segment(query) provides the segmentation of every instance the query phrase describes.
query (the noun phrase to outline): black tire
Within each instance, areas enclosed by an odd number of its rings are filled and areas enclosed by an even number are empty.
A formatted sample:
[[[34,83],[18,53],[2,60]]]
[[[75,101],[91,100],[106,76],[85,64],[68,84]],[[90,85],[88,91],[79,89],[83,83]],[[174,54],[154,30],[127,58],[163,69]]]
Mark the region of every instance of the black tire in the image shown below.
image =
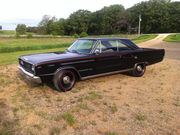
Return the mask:
[[[132,70],[132,75],[136,77],[140,77],[143,76],[146,70],[146,66],[145,63],[141,63],[139,64],[135,64],[133,71]]]
[[[72,89],[76,82],[76,77],[74,72],[70,70],[62,70],[58,71],[54,76],[53,81],[55,87],[58,91],[62,91],[64,92],[68,91]]]

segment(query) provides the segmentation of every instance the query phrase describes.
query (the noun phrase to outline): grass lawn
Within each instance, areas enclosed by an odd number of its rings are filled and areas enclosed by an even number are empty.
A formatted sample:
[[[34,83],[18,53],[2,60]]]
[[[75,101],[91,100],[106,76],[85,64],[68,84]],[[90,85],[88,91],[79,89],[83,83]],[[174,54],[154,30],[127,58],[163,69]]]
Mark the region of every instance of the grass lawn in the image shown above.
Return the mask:
[[[48,52],[63,51],[71,44],[77,39],[71,38],[59,38],[55,39],[43,38],[38,38],[28,39],[24,38],[20,39],[10,38],[0,38],[0,66],[16,63],[17,63],[17,58],[22,55],[29,54],[37,53]],[[139,37],[131,40],[134,42],[137,43],[143,42],[154,38],[158,35],[142,35]]]
[[[171,34],[173,35],[169,35],[162,41],[171,42],[180,42],[180,34]]]
[[[144,42],[149,40],[153,39],[159,35],[151,34],[147,34],[149,35],[142,35],[136,38],[132,39],[133,42],[137,44],[138,43]]]

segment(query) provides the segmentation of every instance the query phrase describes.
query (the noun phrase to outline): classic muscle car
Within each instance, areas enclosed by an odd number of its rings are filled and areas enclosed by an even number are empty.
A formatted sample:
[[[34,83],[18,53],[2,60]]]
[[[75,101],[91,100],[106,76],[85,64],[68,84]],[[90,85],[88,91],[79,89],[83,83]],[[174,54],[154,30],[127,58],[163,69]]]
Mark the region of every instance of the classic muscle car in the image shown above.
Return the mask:
[[[53,82],[56,89],[60,91],[67,91],[72,89],[75,84],[77,80],[82,80],[94,77],[116,73],[128,71],[132,72],[132,75],[138,77],[142,76],[145,72],[146,66],[162,61],[164,57],[165,51],[164,49],[156,49],[140,48],[129,39],[117,38],[81,38],[76,41],[66,50],[62,52],[41,53],[37,54],[28,55],[20,56],[19,59],[19,69],[28,76],[34,80],[40,81],[45,76],[53,77]]]

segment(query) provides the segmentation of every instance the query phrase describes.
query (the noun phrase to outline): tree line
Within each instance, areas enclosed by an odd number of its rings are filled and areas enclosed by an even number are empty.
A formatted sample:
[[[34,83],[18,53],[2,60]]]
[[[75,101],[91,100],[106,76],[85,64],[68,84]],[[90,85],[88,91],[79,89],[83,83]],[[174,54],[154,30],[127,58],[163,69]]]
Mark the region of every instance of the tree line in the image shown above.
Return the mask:
[[[100,10],[93,12],[86,10],[79,10],[73,13],[66,19],[62,18],[58,19],[56,17],[52,17],[45,14],[37,27],[26,27],[26,31],[41,34],[64,35],[70,35],[86,33],[90,35],[105,35],[109,34],[132,33],[136,33],[138,28],[139,18],[140,14],[142,19],[141,24],[141,33],[151,33],[174,32],[180,32],[180,2],[172,2],[169,0],[151,0],[147,1],[144,1],[140,3],[136,4],[130,8],[126,9],[121,5],[118,4],[105,7]]]

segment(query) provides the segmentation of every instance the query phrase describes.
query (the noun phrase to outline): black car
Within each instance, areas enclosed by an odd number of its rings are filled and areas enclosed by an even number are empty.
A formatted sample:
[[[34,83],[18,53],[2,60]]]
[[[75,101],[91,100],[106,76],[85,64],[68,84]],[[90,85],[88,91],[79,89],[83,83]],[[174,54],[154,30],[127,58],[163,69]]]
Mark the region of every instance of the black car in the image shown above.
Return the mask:
[[[25,73],[29,77],[40,82],[43,77],[53,77],[53,83],[57,90],[67,91],[72,89],[75,84],[77,80],[82,80],[94,77],[116,73],[120,72],[131,71],[134,76],[138,77],[142,76],[145,72],[146,66],[162,61],[164,57],[165,51],[164,49],[156,49],[140,48],[128,39],[116,38],[81,38],[76,41],[66,50],[62,52],[41,53],[37,54],[28,55],[20,56],[19,59],[19,69]]]

